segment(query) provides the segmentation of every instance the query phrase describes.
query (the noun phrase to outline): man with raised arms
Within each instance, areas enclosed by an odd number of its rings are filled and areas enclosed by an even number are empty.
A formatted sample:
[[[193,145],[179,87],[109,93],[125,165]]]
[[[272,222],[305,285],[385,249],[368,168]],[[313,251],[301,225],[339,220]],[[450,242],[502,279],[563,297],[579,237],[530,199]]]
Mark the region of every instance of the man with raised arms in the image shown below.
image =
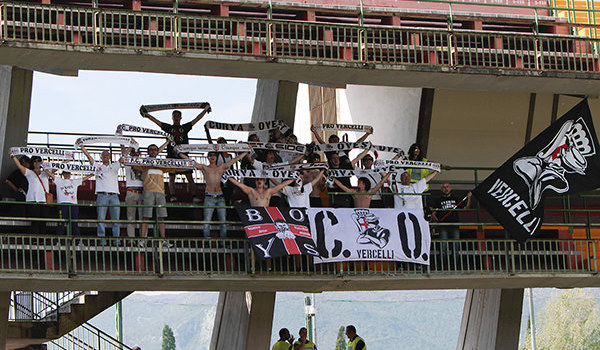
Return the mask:
[[[362,177],[358,179],[358,190],[355,190],[346,186],[340,181],[336,178],[334,178],[334,182],[344,191],[350,193],[363,193],[361,194],[353,194],[354,206],[356,208],[370,208],[371,200],[375,193],[379,191],[384,184],[389,178],[392,173],[388,171],[388,173],[384,175],[380,182],[373,188],[370,188],[370,180],[366,177]],[[363,194],[368,193],[370,194]]]
[[[290,184],[295,180],[293,179],[289,179],[284,181],[278,185],[274,187],[270,188],[265,188],[266,179],[260,178],[256,179],[256,189],[243,184],[231,177],[228,179],[234,184],[240,188],[249,198],[250,204],[253,207],[265,207],[269,206],[269,202],[272,195],[280,191],[281,189]]]
[[[182,113],[178,110],[174,110],[172,113],[172,118],[173,124],[164,123],[154,117],[144,110],[140,110],[145,118],[147,118],[161,128],[165,132],[171,135],[174,144],[177,145],[189,143],[188,133],[199,120],[202,119],[205,114],[210,112],[210,105],[207,103],[203,110],[191,121],[181,125]],[[170,201],[176,201],[175,190],[175,178],[178,173],[185,175],[187,179],[189,188],[187,190],[192,192],[194,202],[197,201],[196,196],[196,185],[193,179],[193,170],[185,170],[181,172],[169,174],[169,183]],[[181,158],[182,153],[177,153],[174,149],[174,145],[170,144],[167,147],[167,158]]]
[[[217,208],[218,220],[222,222],[226,221],[226,216],[225,201],[221,187],[221,178],[223,174],[227,169],[247,155],[248,151],[243,153],[223,164],[217,165],[218,152],[208,152],[209,165],[205,165],[194,162],[195,168],[201,170],[204,176],[206,188],[204,203],[203,219],[206,221],[211,221],[216,206],[224,208]],[[220,238],[226,237],[227,231],[226,224],[220,223]],[[210,226],[207,222],[204,226],[204,237],[210,237]],[[187,155],[181,154],[182,157],[188,159]]]

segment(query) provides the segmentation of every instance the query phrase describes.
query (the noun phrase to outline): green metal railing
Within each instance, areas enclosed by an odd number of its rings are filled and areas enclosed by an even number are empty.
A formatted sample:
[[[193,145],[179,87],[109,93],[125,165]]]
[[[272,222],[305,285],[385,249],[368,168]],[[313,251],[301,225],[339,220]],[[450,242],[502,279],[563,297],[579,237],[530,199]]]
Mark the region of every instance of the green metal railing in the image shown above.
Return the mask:
[[[457,68],[466,67],[485,69],[507,69],[595,73],[599,71],[597,53],[598,39],[586,37],[517,33],[491,32],[457,29],[426,29],[384,26],[332,24],[316,22],[290,21],[208,16],[172,13],[116,10],[101,8],[85,8],[5,2],[0,5],[0,39],[9,42],[40,43],[90,47],[99,51],[111,48],[132,49],[139,53],[148,50],[168,51],[173,53],[227,55],[310,61],[353,62],[360,64],[428,66]]]

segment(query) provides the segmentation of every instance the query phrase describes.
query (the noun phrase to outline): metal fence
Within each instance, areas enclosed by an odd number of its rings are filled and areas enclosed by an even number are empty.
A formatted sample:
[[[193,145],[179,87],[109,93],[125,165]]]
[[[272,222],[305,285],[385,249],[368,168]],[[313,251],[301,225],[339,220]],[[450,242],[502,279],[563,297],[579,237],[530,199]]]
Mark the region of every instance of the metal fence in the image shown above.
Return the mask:
[[[91,47],[96,50],[108,48],[121,48],[137,50],[157,50],[177,53],[197,53],[223,55],[252,56],[310,61],[355,62],[364,64],[433,66],[455,68],[459,67],[595,73],[600,70],[597,53],[598,39],[583,36],[493,32],[449,28],[445,29],[333,24],[314,22],[207,16],[158,12],[150,12],[4,2],[0,6],[0,40],[12,42],[60,44]]]

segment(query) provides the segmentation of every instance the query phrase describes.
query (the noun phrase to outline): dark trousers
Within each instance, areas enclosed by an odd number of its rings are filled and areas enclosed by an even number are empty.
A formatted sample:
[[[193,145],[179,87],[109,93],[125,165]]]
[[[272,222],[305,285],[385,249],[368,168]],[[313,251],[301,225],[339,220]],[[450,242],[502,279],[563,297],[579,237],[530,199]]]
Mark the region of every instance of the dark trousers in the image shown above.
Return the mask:
[[[48,214],[48,207],[44,204],[33,204],[33,203],[27,206],[27,217],[32,218],[47,218]],[[34,234],[42,234],[46,233],[46,221],[31,221],[31,224],[29,233]]]
[[[79,220],[79,207],[75,206],[61,205],[59,208],[59,218],[64,220],[69,219]],[[80,232],[77,222],[71,222],[71,234],[79,236]],[[64,222],[59,222],[59,224],[56,231],[57,235],[61,235],[65,234],[65,229],[66,227]]]

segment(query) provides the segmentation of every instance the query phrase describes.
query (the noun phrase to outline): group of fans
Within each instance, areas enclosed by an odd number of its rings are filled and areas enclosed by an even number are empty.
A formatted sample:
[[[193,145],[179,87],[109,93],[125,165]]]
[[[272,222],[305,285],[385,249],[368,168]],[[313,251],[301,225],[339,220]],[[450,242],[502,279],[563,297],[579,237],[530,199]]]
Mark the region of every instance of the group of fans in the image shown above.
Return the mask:
[[[203,220],[211,222],[215,209],[220,222],[226,221],[226,205],[245,202],[254,207],[277,206],[304,207],[332,207],[385,208],[384,192],[393,193],[393,207],[397,209],[423,209],[422,193],[428,190],[428,182],[439,172],[417,164],[428,162],[418,144],[412,144],[407,155],[400,153],[390,160],[391,167],[377,166],[373,155],[378,156],[369,146],[351,160],[349,147],[335,147],[341,141],[335,133],[330,136],[327,144],[322,138],[319,125],[310,127],[317,142],[300,153],[284,145],[300,145],[291,131],[276,127],[269,130],[268,142],[261,142],[257,133],[250,133],[245,151],[237,154],[226,151],[228,145],[234,152],[244,149],[228,143],[224,138],[219,138],[207,156],[208,164],[201,164],[190,159],[186,153],[181,151],[182,145],[190,146],[188,134],[195,124],[211,110],[209,103],[203,103],[201,112],[191,121],[182,124],[182,113],[178,110],[172,111],[172,124],[161,122],[144,108],[140,110],[141,115],[159,126],[167,140],[160,146],[152,144],[147,147],[147,156],[140,162],[140,153],[133,139],[121,142],[122,158],[114,163],[108,150],[102,151],[99,164],[87,151],[84,138],[77,140],[76,144],[94,167],[92,172],[82,177],[72,177],[70,170],[63,170],[60,176],[45,167],[42,158],[38,155],[17,157],[18,152],[11,153],[18,169],[5,181],[16,192],[17,198],[28,202],[47,203],[49,194],[49,179],[53,180],[56,186],[59,219],[79,219],[77,203],[77,188],[86,180],[94,176],[96,181],[95,189],[97,209],[97,235],[104,238],[107,210],[113,220],[120,219],[118,174],[121,168],[125,167],[127,219],[127,235],[134,238],[136,229],[136,217],[147,222],[152,219],[155,206],[160,237],[165,237],[166,203],[178,201],[175,192],[175,179],[178,174],[185,175],[194,204],[200,202],[193,176],[194,168],[202,172],[205,184]],[[437,212],[433,219],[445,222],[458,222],[458,217],[455,208],[470,205],[470,194],[462,201],[452,195],[450,183],[443,183],[442,197],[436,206],[448,212]],[[172,167],[158,165],[152,162],[166,148],[168,158],[186,161],[187,167],[177,167],[181,162]],[[27,216],[33,218],[47,218],[48,208],[44,205],[27,205]],[[458,238],[457,226],[442,226],[441,238]],[[46,233],[45,221],[32,221],[30,232],[34,234]],[[410,161],[417,166],[399,171],[393,162],[399,159]],[[372,127],[361,128],[366,132],[354,143],[365,145],[365,141],[373,132]],[[112,222],[112,234],[115,238],[120,236],[120,222]],[[169,174],[169,199],[165,195],[164,172]],[[221,222],[219,227],[220,237],[227,237],[227,225]],[[140,236],[147,237],[148,223],[141,223]],[[71,233],[78,236],[80,232],[77,222],[73,220]],[[56,234],[65,234],[65,223],[60,221]],[[210,237],[210,227],[208,223],[204,225],[204,237]],[[352,187],[350,175],[358,177],[357,187]],[[149,130],[156,135],[162,132]],[[235,165],[239,170],[229,170]],[[278,169],[282,171],[268,173]]]

